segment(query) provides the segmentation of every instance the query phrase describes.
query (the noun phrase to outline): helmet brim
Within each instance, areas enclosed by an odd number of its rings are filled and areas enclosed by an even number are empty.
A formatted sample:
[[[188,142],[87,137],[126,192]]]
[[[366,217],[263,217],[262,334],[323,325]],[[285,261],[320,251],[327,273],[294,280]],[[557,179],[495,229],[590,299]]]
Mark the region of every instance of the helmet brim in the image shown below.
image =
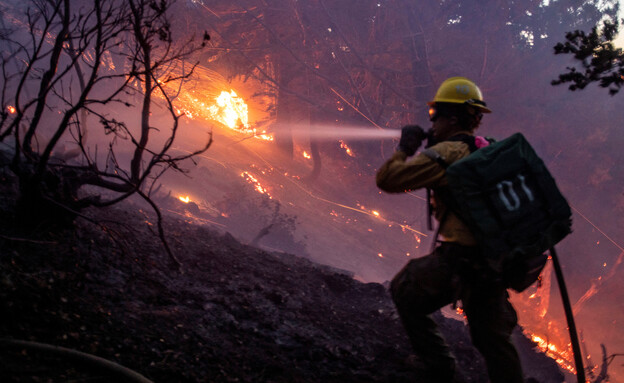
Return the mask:
[[[492,110],[490,109],[486,106],[474,103],[462,102],[458,102],[457,100],[447,99],[437,99],[439,100],[427,102],[427,105],[431,107],[435,106],[436,103],[444,103],[461,104],[465,104],[465,105],[477,108],[480,112],[485,113],[492,113]]]

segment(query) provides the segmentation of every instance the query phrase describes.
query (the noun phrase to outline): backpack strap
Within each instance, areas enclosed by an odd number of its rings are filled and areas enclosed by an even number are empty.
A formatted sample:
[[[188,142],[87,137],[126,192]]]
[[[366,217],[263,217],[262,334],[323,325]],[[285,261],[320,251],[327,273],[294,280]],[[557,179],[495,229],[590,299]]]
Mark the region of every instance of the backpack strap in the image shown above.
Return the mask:
[[[447,139],[446,141],[457,141],[465,143],[468,147],[471,154],[472,153],[479,149],[476,143],[476,137],[468,134],[458,134]],[[421,152],[421,153],[437,163],[445,169],[447,169],[450,165],[445,159],[444,157],[430,147],[428,147]]]
[[[421,153],[437,163],[444,169],[448,168],[449,164],[445,160],[438,152],[430,148],[425,148]],[[433,226],[431,218],[433,214],[432,212],[431,193],[431,189],[426,187],[427,216],[427,226],[429,231],[433,230]],[[435,238],[439,237],[437,232],[436,232]],[[439,232],[439,226],[438,229]]]
[[[449,209],[453,210],[454,206],[452,206],[452,199],[447,195],[451,192],[445,187],[437,189],[437,193],[443,195],[442,198],[447,206],[447,210],[443,217],[441,217],[435,236],[433,246],[435,246],[442,225],[446,219]],[[464,142],[468,147],[470,152],[472,153],[478,149],[474,136],[466,134],[460,134],[449,138],[445,141],[457,141]],[[450,166],[443,156],[430,147],[429,147],[420,152],[437,163],[444,169],[446,169]],[[427,214],[428,218],[427,222],[429,231],[433,229],[432,218],[433,214],[431,200],[431,188],[426,188],[427,206]]]
[[[444,169],[447,169],[449,165],[444,158],[436,151],[430,148],[425,148],[421,153],[437,163]],[[427,212],[427,226],[429,231],[433,230],[433,226],[432,221],[433,212],[431,200],[431,189],[426,187]],[[436,232],[435,238],[438,238],[439,231],[442,222],[441,221]],[[434,241],[435,246],[436,241]]]
[[[436,151],[431,148],[426,148],[428,149],[424,149],[421,153],[437,163],[445,169],[447,169],[449,166],[448,162]]]
[[[476,144],[476,137],[472,135],[466,134],[458,134],[447,139],[446,141],[459,141],[464,143],[469,146],[468,147],[471,153],[475,152],[478,148]]]

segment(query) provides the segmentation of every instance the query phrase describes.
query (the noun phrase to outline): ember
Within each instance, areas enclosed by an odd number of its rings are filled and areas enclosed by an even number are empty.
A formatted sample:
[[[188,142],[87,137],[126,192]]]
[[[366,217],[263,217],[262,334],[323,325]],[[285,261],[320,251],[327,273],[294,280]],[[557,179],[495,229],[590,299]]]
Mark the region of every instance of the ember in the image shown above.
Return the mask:
[[[339,140],[340,144],[340,147],[345,150],[346,154],[350,156],[351,157],[355,157],[355,155],[353,152],[347,145],[343,140]]]
[[[241,173],[241,177],[242,177],[248,182],[253,185],[255,190],[262,194],[266,194],[268,197],[272,199],[272,197],[268,192],[268,190],[261,185],[257,178],[248,172],[246,171],[245,171]]]

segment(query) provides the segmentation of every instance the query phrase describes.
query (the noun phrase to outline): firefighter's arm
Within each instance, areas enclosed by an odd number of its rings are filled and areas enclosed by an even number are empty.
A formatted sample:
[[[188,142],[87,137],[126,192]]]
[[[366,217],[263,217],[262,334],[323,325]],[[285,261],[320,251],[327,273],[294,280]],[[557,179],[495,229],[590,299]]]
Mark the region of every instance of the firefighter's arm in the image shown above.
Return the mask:
[[[408,161],[407,154],[401,151],[396,151],[388,161],[386,161],[378,171],[376,177],[377,186],[382,190],[391,193],[398,193],[428,187],[435,187],[444,177],[444,169],[425,155],[419,154]]]

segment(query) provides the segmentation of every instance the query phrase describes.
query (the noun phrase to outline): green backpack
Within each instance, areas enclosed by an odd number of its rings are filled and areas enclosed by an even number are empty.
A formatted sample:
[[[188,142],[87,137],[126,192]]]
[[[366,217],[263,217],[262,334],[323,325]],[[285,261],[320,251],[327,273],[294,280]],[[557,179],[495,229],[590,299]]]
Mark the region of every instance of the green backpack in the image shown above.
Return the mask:
[[[468,226],[481,246],[488,266],[499,275],[507,286],[519,292],[523,291],[537,280],[548,258],[546,252],[571,232],[571,210],[545,165],[521,133],[516,134],[477,150],[446,168],[446,175],[449,187],[442,195],[443,200]],[[438,155],[437,162],[444,162]],[[433,158],[431,152],[425,154]]]

